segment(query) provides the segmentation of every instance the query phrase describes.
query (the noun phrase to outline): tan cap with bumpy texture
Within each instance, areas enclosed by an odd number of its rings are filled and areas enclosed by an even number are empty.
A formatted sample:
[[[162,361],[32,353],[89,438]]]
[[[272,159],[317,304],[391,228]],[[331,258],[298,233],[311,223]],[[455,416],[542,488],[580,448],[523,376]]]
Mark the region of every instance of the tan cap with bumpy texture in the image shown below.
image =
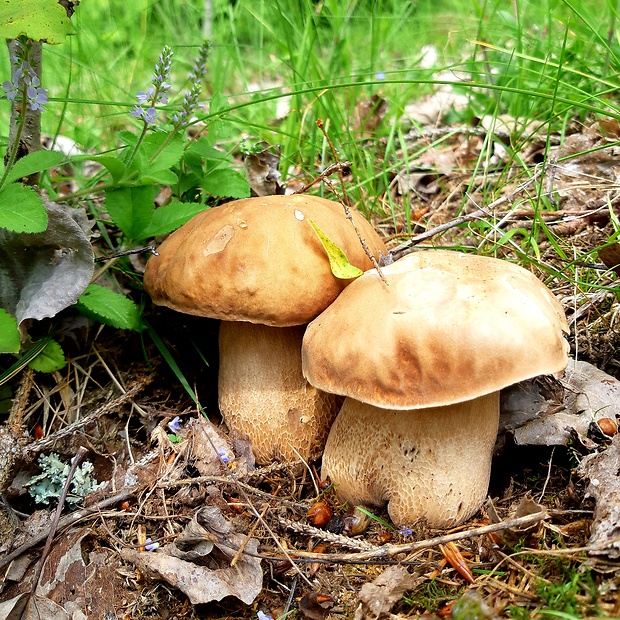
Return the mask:
[[[568,346],[562,334],[569,329],[561,305],[547,288],[529,271],[502,260],[447,251],[421,251],[409,255],[382,269],[389,285],[385,285],[375,271],[369,271],[352,283],[329,308],[307,327],[302,354],[304,374],[310,383],[322,390],[346,396],[380,407],[406,409],[446,405],[474,398],[537,375],[558,372],[566,366]]]
[[[144,277],[145,289],[156,304],[164,305],[181,312],[231,321],[245,321],[274,326],[290,326],[308,323],[328,306],[349,282],[337,279],[332,275],[328,258],[319,238],[308,222],[309,217],[344,252],[350,263],[363,270],[373,267],[340,204],[314,196],[295,195],[291,196],[272,196],[234,201],[199,214],[171,235],[158,249],[159,255],[149,259]],[[352,209],[354,221],[375,257],[386,249],[374,229],[360,213]]]

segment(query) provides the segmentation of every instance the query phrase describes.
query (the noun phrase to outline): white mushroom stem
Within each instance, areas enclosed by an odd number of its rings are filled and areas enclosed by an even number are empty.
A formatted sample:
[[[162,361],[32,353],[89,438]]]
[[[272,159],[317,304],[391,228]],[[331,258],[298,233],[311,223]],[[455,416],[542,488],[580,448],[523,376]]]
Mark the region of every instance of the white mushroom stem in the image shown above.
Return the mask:
[[[398,525],[411,525],[423,517],[431,527],[444,528],[459,524],[474,514],[482,504],[487,494],[493,448],[497,434],[499,414],[499,391],[454,405],[412,410],[386,410],[347,398],[330,432],[324,454],[322,477],[329,476],[340,496],[350,503],[381,507],[385,505],[393,522]]]
[[[219,407],[228,428],[246,434],[250,439],[257,462],[261,465],[276,461],[310,460],[320,457],[331,425],[343,398],[319,390],[308,384],[301,372],[301,345],[305,326],[285,327],[273,327],[243,322],[222,321],[220,327]]]

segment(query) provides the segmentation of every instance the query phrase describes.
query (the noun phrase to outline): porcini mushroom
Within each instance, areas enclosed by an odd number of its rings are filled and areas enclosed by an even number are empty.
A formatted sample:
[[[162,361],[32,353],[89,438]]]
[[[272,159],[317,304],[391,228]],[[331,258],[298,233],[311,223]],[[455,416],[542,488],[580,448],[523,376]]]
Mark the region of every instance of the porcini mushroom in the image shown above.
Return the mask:
[[[350,263],[364,271],[373,265],[363,249],[356,232],[339,203],[308,195],[255,197],[231,202],[199,214],[167,238],[147,264],[143,285],[155,303],[189,314],[221,319],[220,333],[219,408],[228,427],[249,435],[257,462],[263,464],[276,460],[312,459],[320,455],[330,426],[342,399],[319,391],[308,384],[301,374],[301,343],[305,325],[327,307],[350,282],[333,276],[327,254],[309,219],[346,254]],[[374,257],[386,248],[378,235],[360,213],[352,209],[353,220]]]
[[[303,372],[310,384],[322,390],[347,397],[331,429],[323,456],[322,477],[330,477],[340,495],[351,504],[386,506],[395,524],[409,525],[424,517],[432,527],[446,527],[460,524],[478,510],[487,493],[492,453],[498,426],[500,388],[535,376],[559,372],[567,365],[567,344],[562,334],[569,329],[561,306],[549,290],[528,270],[501,260],[446,251],[422,251],[411,254],[382,269],[387,286],[373,269],[356,280],[306,329],[302,350]]]

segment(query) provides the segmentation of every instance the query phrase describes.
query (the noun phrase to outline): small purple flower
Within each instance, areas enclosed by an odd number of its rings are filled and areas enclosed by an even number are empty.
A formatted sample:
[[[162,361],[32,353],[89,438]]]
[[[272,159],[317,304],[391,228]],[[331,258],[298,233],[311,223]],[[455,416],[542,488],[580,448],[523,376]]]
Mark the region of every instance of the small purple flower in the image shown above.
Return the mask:
[[[150,552],[154,551],[160,546],[158,542],[152,542],[152,540],[150,537],[145,540],[145,544],[144,547],[145,551]]]
[[[140,104],[144,104],[150,101],[153,96],[155,92],[155,89],[153,87],[149,87],[146,92],[141,91],[137,94],[136,98],[137,98]]]
[[[176,435],[180,430],[181,424],[181,420],[179,416],[175,416],[168,424],[168,426]]]
[[[265,613],[261,610],[260,609],[257,613],[257,619],[260,620],[273,620],[273,618],[272,616]]]
[[[14,83],[10,81],[5,81],[1,84],[5,92],[7,99],[11,101],[15,99],[18,92],[16,87]]]
[[[228,464],[231,460],[224,448],[218,448],[217,451],[218,455],[223,464]]]
[[[401,526],[398,531],[398,532],[401,536],[406,537],[410,536],[413,534],[413,530],[410,528],[406,526]]]
[[[375,79],[380,80],[385,80],[386,78],[386,73],[382,71],[375,73]]]
[[[48,103],[47,89],[42,88],[38,88],[31,86],[27,90],[27,96],[30,107],[32,111],[39,110],[43,110],[43,105]]]
[[[5,92],[7,99],[13,101],[19,98],[23,91],[23,86],[27,86],[26,93],[26,99],[31,110],[36,111],[38,110],[43,111],[43,105],[48,103],[47,89],[39,87],[41,83],[39,78],[31,65],[27,60],[30,48],[18,42],[15,48],[16,52],[11,56],[12,64],[20,64],[12,73],[11,80],[3,82],[2,86]]]

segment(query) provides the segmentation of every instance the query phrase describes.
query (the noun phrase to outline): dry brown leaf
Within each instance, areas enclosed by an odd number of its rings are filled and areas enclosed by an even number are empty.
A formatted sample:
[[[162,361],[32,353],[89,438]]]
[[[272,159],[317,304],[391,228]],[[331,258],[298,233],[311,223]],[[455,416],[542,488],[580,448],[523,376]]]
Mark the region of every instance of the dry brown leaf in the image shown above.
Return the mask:
[[[586,491],[586,495],[595,499],[596,504],[589,546],[594,548],[589,552],[593,555],[600,555],[615,559],[620,558],[620,435],[615,435],[609,447],[605,450],[599,453],[589,455],[584,458],[577,469],[578,474],[584,478],[589,479],[589,485]]]
[[[405,566],[390,566],[382,574],[371,583],[367,583],[363,585],[358,595],[359,605],[355,613],[355,620],[377,620],[390,617],[393,606],[402,599],[403,593],[415,589],[425,578],[409,573]]]

